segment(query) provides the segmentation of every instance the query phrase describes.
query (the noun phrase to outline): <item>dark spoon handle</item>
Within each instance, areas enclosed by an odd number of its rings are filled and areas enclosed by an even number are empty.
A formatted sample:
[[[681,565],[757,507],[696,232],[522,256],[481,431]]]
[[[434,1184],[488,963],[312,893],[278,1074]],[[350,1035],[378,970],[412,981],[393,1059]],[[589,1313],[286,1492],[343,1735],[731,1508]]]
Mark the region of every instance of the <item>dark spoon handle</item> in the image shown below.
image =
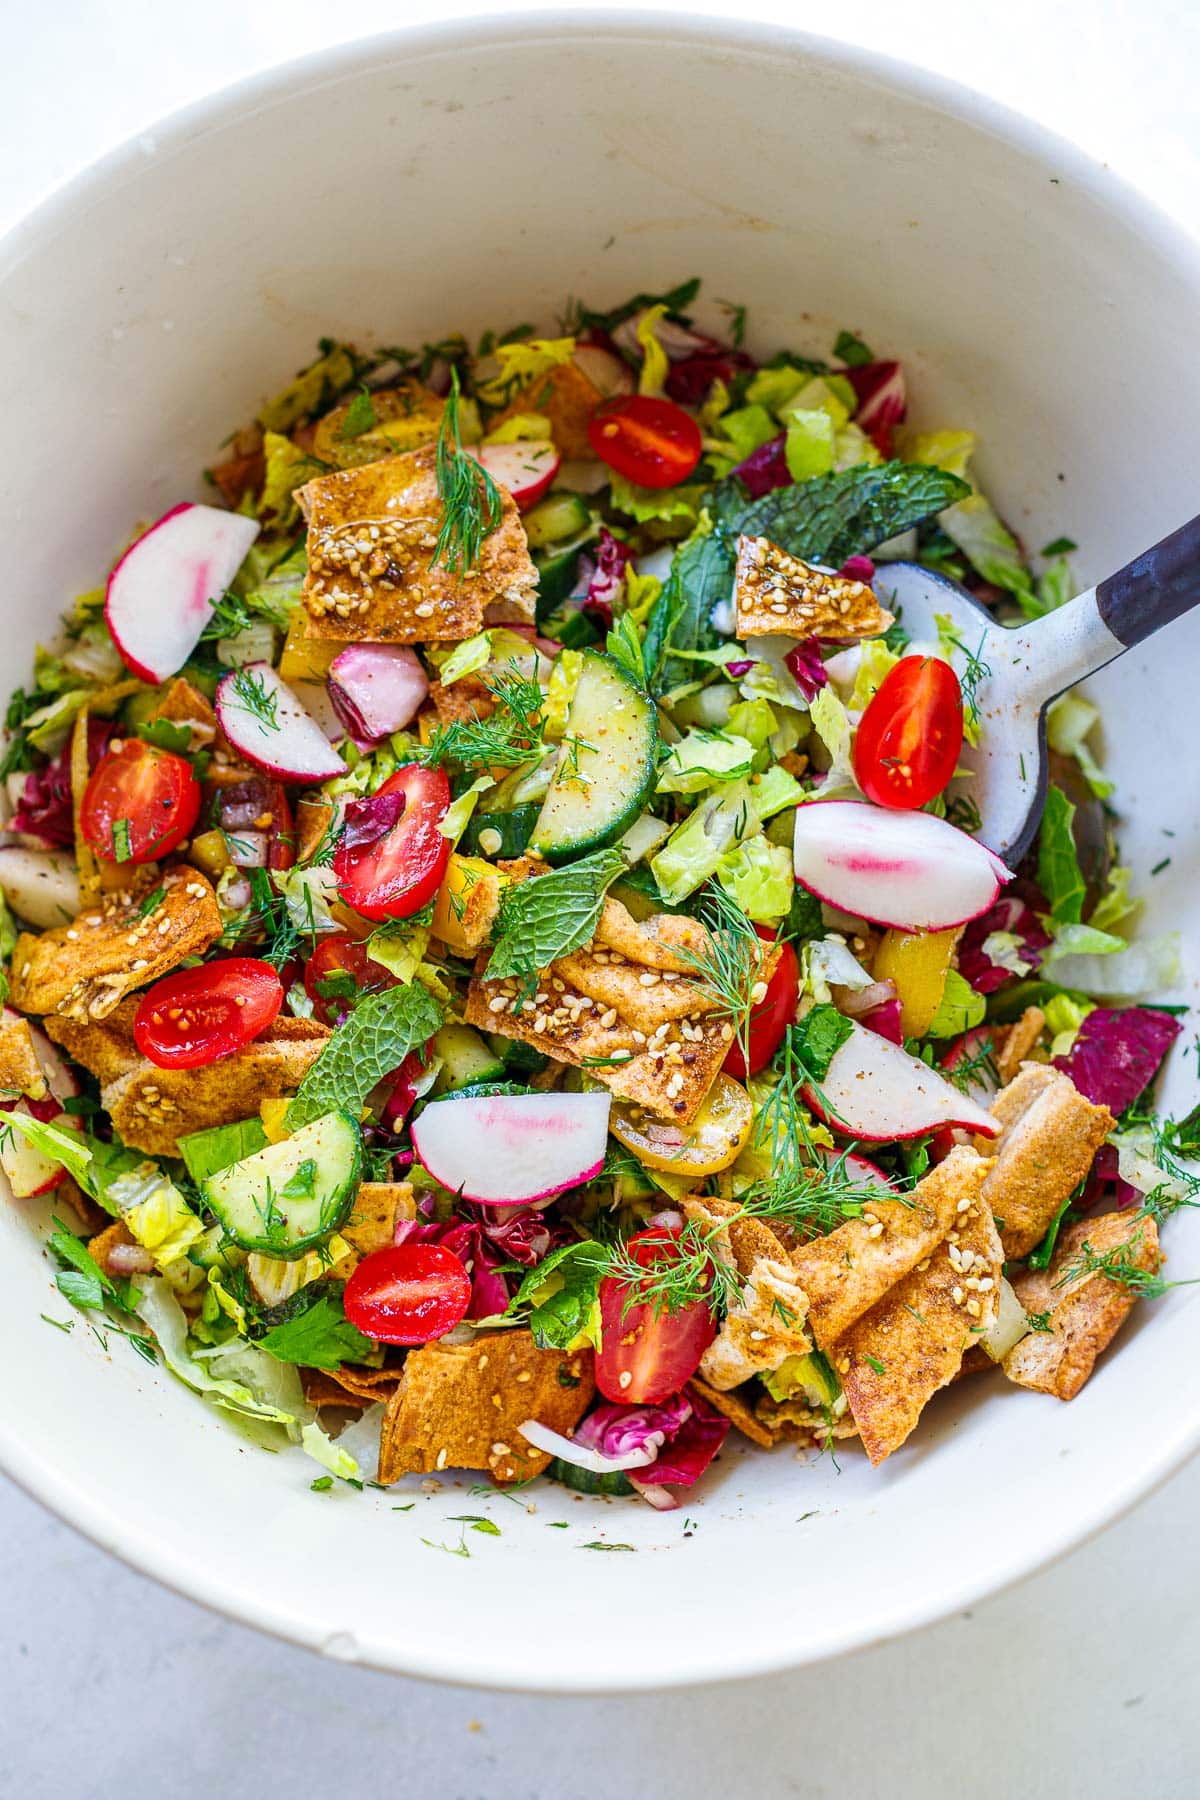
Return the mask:
[[[1099,584],[1095,592],[1098,611],[1107,628],[1126,647],[1132,647],[1194,607],[1200,600],[1200,518],[1194,518]]]

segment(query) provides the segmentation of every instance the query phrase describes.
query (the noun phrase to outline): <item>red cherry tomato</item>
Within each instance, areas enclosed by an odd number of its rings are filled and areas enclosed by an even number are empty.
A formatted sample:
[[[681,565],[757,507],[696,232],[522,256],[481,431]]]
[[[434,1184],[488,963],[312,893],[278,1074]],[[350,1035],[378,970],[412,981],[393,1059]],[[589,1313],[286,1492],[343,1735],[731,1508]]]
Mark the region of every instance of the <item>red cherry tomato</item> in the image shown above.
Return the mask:
[[[189,1068],[207,1065],[230,1055],[262,1033],[273,1022],[281,1007],[284,990],[278,974],[268,962],[250,957],[230,957],[174,973],[153,985],[141,999],[134,1021],[134,1037],[139,1051],[159,1068]]]
[[[346,1317],[360,1332],[381,1342],[417,1346],[445,1335],[464,1318],[471,1299],[472,1283],[460,1259],[444,1247],[430,1242],[390,1246],[371,1253],[361,1261],[347,1280],[343,1300]]]
[[[393,825],[374,840],[359,845],[344,839],[334,854],[333,866],[341,899],[360,915],[373,920],[410,917],[432,900],[443,880],[450,853],[450,843],[437,829],[450,807],[449,783],[444,771],[413,764],[402,767],[373,796],[375,802],[393,794],[403,796],[404,809]]]
[[[766,996],[751,1012],[748,1031],[749,1060],[743,1057],[741,1045],[735,1040],[723,1064],[724,1071],[740,1081],[756,1074],[770,1062],[794,1018],[799,995],[800,975],[798,960],[793,945],[787,941],[782,947],[776,966],[768,982]],[[756,927],[761,938],[774,936],[764,928]]]
[[[944,790],[954,773],[963,742],[963,708],[961,687],[954,669],[941,659],[916,655],[904,658],[891,669],[867,707],[856,733],[853,755],[855,773],[866,797],[880,806],[896,809],[918,809]]]
[[[80,815],[81,835],[93,850],[105,860],[141,863],[152,861],[172,851],[191,832],[199,813],[202,792],[191,765],[184,757],[131,738],[101,757],[85,788]]]
[[[335,1024],[358,995],[381,991],[397,984],[397,978],[370,957],[366,945],[345,933],[321,938],[304,968],[305,991],[313,1002],[315,1015],[325,1024]]]
[[[601,1345],[595,1356],[596,1383],[603,1395],[611,1401],[633,1404],[657,1404],[682,1387],[695,1372],[716,1331],[711,1308],[703,1301],[690,1302],[673,1314],[664,1308],[656,1316],[653,1302],[635,1302],[625,1310],[631,1287],[619,1277],[607,1276],[600,1283]],[[678,1259],[678,1232],[665,1227],[652,1227],[627,1240],[626,1248],[642,1268],[653,1270]]]
[[[668,488],[685,480],[696,468],[703,450],[700,428],[690,416],[670,400],[637,394],[607,403],[589,420],[588,438],[594,453],[615,471],[637,485],[654,489]]]

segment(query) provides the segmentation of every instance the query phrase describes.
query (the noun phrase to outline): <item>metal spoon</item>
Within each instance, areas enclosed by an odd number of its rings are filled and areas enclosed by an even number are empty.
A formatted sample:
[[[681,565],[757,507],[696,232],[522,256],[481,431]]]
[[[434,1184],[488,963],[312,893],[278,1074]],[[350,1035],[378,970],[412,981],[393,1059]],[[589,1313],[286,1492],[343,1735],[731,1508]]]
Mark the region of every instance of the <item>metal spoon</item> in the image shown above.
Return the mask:
[[[1111,576],[1042,618],[1014,627],[1004,627],[956,581],[910,562],[880,564],[874,584],[882,600],[898,613],[911,640],[937,642],[935,615],[950,615],[954,635],[983,668],[976,690],[982,741],[978,747],[964,746],[961,764],[971,775],[956,780],[951,791],[971,796],[983,820],[976,834],[1012,867],[1024,856],[1037,831],[1047,786],[1046,708],[1051,701],[1200,603],[1200,519],[1193,519]],[[954,657],[961,676],[965,657]]]

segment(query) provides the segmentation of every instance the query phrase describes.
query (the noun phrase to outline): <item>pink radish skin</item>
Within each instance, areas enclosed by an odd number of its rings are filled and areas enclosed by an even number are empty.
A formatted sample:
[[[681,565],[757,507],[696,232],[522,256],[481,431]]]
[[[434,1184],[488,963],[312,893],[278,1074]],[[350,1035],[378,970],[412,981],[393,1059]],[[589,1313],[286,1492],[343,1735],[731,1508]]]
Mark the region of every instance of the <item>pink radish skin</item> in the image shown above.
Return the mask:
[[[116,646],[130,671],[145,681],[158,685],[182,668],[211,618],[214,603],[231,584],[260,529],[257,523],[237,513],[185,502],[169,511],[127,550],[110,575],[106,589],[105,616]]]
[[[412,648],[375,643],[350,644],[333,659],[327,681],[330,698],[343,724],[355,739],[375,743],[408,725],[429,693],[429,684],[417,654]]]
[[[443,1099],[429,1103],[411,1128],[413,1144],[420,1162],[441,1185],[465,1198],[496,1206],[529,1206],[594,1178],[603,1164],[611,1099],[608,1093],[487,1095]]]
[[[992,851],[950,824],[928,813],[892,811],[853,801],[817,801],[797,808],[794,831],[794,867],[797,881],[823,901],[860,919],[910,932],[943,930],[964,924],[988,910],[1011,873]]]
[[[898,1191],[893,1183],[873,1161],[850,1151],[844,1155],[844,1167],[849,1180],[857,1186],[866,1187],[881,1193],[894,1194]],[[823,1149],[821,1154],[827,1166],[832,1167],[842,1162],[842,1153],[835,1150]]]
[[[573,354],[572,361],[576,367],[606,399],[632,394],[635,386],[633,371],[618,356],[598,345],[579,344]]]
[[[946,1127],[961,1127],[990,1138],[1001,1130],[996,1118],[932,1070],[898,1046],[854,1023],[850,1035],[834,1054],[820,1088],[805,1087],[806,1102],[817,1116],[849,1138],[870,1142],[888,1142],[912,1138]]]
[[[510,493],[519,510],[526,511],[545,495],[559,471],[561,464],[558,454],[550,442],[543,440],[529,440],[483,445],[470,452],[499,486]]]
[[[0,1141],[0,1165],[16,1199],[33,1198],[51,1191],[59,1185],[66,1173],[64,1166],[35,1148],[19,1133],[8,1131]],[[30,1035],[49,1090],[48,1100],[61,1102],[80,1093],[78,1081],[56,1047],[37,1024],[29,1020]],[[4,1106],[4,1111],[20,1110],[27,1115],[49,1116],[51,1122],[69,1129],[80,1130],[80,1120],[61,1111],[54,1112],[45,1099],[37,1104],[37,1114],[25,1099]],[[21,1015],[6,1007],[2,1015],[6,1024],[18,1021]]]
[[[216,690],[215,707],[221,727],[231,744],[249,764],[284,781],[317,782],[345,773],[346,766],[342,758],[331,746],[324,732],[268,663],[253,663],[222,678]],[[263,698],[257,710],[246,704],[238,685],[250,682]]]

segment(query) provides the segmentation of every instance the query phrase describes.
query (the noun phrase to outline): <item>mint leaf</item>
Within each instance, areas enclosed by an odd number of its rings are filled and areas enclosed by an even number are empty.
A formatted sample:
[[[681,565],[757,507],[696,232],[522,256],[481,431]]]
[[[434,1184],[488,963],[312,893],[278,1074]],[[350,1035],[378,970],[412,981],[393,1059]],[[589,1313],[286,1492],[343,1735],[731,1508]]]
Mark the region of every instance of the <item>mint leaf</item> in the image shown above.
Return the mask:
[[[441,1010],[424,986],[417,982],[367,996],[338,1028],[304,1078],[286,1117],[291,1131],[339,1108],[356,1117],[370,1091],[387,1075],[397,1070],[408,1053],[429,1039],[441,1024]]]
[[[59,1269],[56,1279],[60,1292],[76,1306],[91,1310],[100,1310],[110,1298],[121,1311],[132,1312],[136,1291],[129,1281],[116,1282],[106,1274],[96,1262],[84,1242],[55,1216],[53,1223],[56,1228],[47,1238],[47,1247],[64,1267]]]
[[[832,354],[849,367],[859,367],[867,365],[875,360],[872,351],[854,334],[846,330],[839,331]]]
[[[322,1294],[303,1311],[268,1330],[256,1343],[279,1361],[326,1370],[336,1370],[344,1361],[361,1361],[375,1349],[374,1341],[361,1333],[345,1318],[341,1296],[328,1292]]]
[[[1038,882],[1050,903],[1051,917],[1056,924],[1077,924],[1081,922],[1086,886],[1080,869],[1073,832],[1074,807],[1060,788],[1052,783],[1048,789],[1039,838],[1037,872]]]
[[[268,1138],[258,1117],[226,1125],[205,1129],[178,1138],[178,1150],[193,1181],[198,1185],[208,1177],[266,1148]]]
[[[834,1054],[849,1037],[853,1029],[852,1022],[832,1005],[819,1005],[812,1008],[792,1031],[792,1046],[793,1052],[810,1078],[818,1083],[825,1079]]]
[[[369,390],[363,385],[350,402],[337,434],[339,441],[349,441],[357,438],[373,428],[377,422],[377,415]]]
[[[600,916],[608,886],[624,868],[624,858],[616,847],[593,853],[572,864],[509,886],[502,899],[496,930],[496,946],[484,975],[489,979],[532,976],[558,958],[590,942]]]
[[[551,1252],[535,1268],[526,1273],[504,1317],[520,1317],[529,1309],[528,1323],[538,1349],[566,1349],[589,1323],[597,1297],[599,1284],[611,1261],[611,1250],[599,1243],[589,1240],[571,1243]],[[538,1298],[548,1283],[555,1291]]]

